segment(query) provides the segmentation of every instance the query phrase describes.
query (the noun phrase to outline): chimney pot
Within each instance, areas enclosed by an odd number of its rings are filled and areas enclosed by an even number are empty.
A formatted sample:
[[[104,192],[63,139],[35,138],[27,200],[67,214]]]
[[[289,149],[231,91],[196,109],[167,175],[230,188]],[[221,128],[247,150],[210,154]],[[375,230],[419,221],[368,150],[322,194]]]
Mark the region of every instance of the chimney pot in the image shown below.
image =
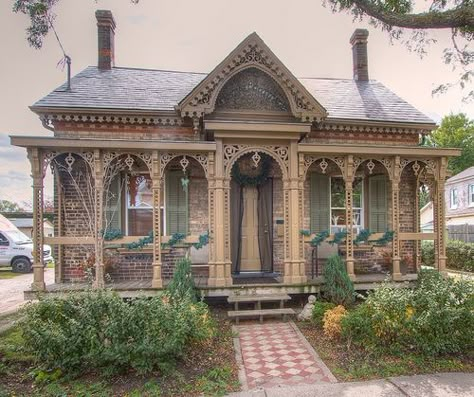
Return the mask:
[[[368,60],[367,45],[369,33],[367,29],[356,29],[352,35],[350,39],[350,44],[352,45],[353,63],[353,76],[354,80],[361,81],[369,81],[368,66]]]
[[[115,48],[114,41],[116,24],[111,11],[109,10],[97,10],[95,14],[96,15],[98,31],[98,69],[109,70],[115,65],[115,54],[114,52]]]

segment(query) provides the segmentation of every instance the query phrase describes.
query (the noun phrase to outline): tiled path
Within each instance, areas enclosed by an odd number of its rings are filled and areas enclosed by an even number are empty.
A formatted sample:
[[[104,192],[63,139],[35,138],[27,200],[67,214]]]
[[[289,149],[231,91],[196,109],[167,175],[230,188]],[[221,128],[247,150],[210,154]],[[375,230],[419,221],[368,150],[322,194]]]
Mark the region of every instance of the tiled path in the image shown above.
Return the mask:
[[[293,323],[289,322],[282,323],[277,322],[271,323],[242,325],[234,327],[238,334],[236,339],[237,359],[241,367],[241,379],[244,389],[253,389],[257,387],[263,387],[267,388],[282,385],[286,386],[304,384],[311,384],[325,382],[335,382],[336,380],[324,363],[320,360],[316,353]]]

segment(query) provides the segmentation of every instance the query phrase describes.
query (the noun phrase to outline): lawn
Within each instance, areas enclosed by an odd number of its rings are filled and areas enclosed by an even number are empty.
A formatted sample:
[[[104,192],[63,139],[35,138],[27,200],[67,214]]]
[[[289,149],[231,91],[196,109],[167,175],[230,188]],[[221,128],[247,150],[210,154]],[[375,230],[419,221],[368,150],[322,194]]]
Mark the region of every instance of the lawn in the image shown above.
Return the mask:
[[[297,324],[301,331],[339,381],[356,381],[385,378],[387,377],[442,372],[474,372],[474,351],[462,355],[426,356],[414,353],[397,355],[368,353],[366,350],[352,346],[348,347],[341,339],[331,339],[324,335],[323,330],[310,322],[299,322]]]
[[[218,323],[219,332],[210,340],[190,346],[183,359],[165,372],[155,372],[146,376],[140,376],[132,371],[123,374],[106,376],[98,373],[83,373],[76,376],[63,376],[59,370],[48,373],[41,371],[36,371],[32,358],[22,353],[23,340],[21,331],[15,328],[0,336],[0,397],[9,396],[90,396],[98,397],[113,396],[133,397],[146,396],[195,396],[200,395],[221,396],[230,392],[239,390],[238,370],[234,354],[231,324],[225,317],[225,311],[214,310],[213,315]]]
[[[13,278],[22,274],[22,273],[13,273],[11,267],[1,267],[0,270],[0,279],[9,279]]]

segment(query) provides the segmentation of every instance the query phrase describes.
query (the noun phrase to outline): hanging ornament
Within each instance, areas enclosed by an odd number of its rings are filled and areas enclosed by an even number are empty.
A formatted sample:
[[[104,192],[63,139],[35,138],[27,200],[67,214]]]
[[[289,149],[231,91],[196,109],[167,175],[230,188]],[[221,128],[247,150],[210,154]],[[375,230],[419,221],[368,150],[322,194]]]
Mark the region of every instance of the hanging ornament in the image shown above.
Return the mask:
[[[254,168],[257,168],[260,162],[261,158],[261,157],[257,151],[256,150],[253,156],[252,155],[252,160],[254,164]]]
[[[65,159],[65,164],[66,162],[68,172],[71,172],[72,170],[72,165],[74,164],[75,160],[74,156],[70,153],[68,153],[68,155]]]
[[[326,159],[322,159],[320,163],[319,162],[319,166],[323,174],[325,174],[328,166],[328,161],[327,163]]]
[[[417,176],[420,169],[420,166],[418,162],[416,160],[414,164],[413,164],[412,168],[414,172],[415,176]]]
[[[181,168],[182,166],[183,173],[186,173],[186,170],[189,165],[190,162],[189,161],[186,157],[187,156],[183,156],[183,157],[180,162]]]
[[[375,167],[375,163],[371,160],[367,163],[367,167],[369,171],[369,174],[372,174]]]
[[[125,158],[125,163],[129,170],[130,171],[132,171],[132,166],[133,168],[134,161],[133,157],[130,156],[130,154],[128,154],[126,160]]]

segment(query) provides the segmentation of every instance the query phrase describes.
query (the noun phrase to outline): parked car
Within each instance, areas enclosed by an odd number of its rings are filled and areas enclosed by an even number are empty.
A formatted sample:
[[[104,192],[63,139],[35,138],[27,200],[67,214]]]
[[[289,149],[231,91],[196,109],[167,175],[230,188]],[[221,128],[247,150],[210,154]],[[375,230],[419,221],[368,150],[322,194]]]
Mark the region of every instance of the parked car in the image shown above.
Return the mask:
[[[13,272],[23,273],[27,273],[32,270],[33,258],[33,241],[17,228],[6,218],[0,214],[0,267],[4,267],[11,266]],[[43,245],[43,254],[45,266],[50,263],[54,263],[51,247],[47,245]]]

